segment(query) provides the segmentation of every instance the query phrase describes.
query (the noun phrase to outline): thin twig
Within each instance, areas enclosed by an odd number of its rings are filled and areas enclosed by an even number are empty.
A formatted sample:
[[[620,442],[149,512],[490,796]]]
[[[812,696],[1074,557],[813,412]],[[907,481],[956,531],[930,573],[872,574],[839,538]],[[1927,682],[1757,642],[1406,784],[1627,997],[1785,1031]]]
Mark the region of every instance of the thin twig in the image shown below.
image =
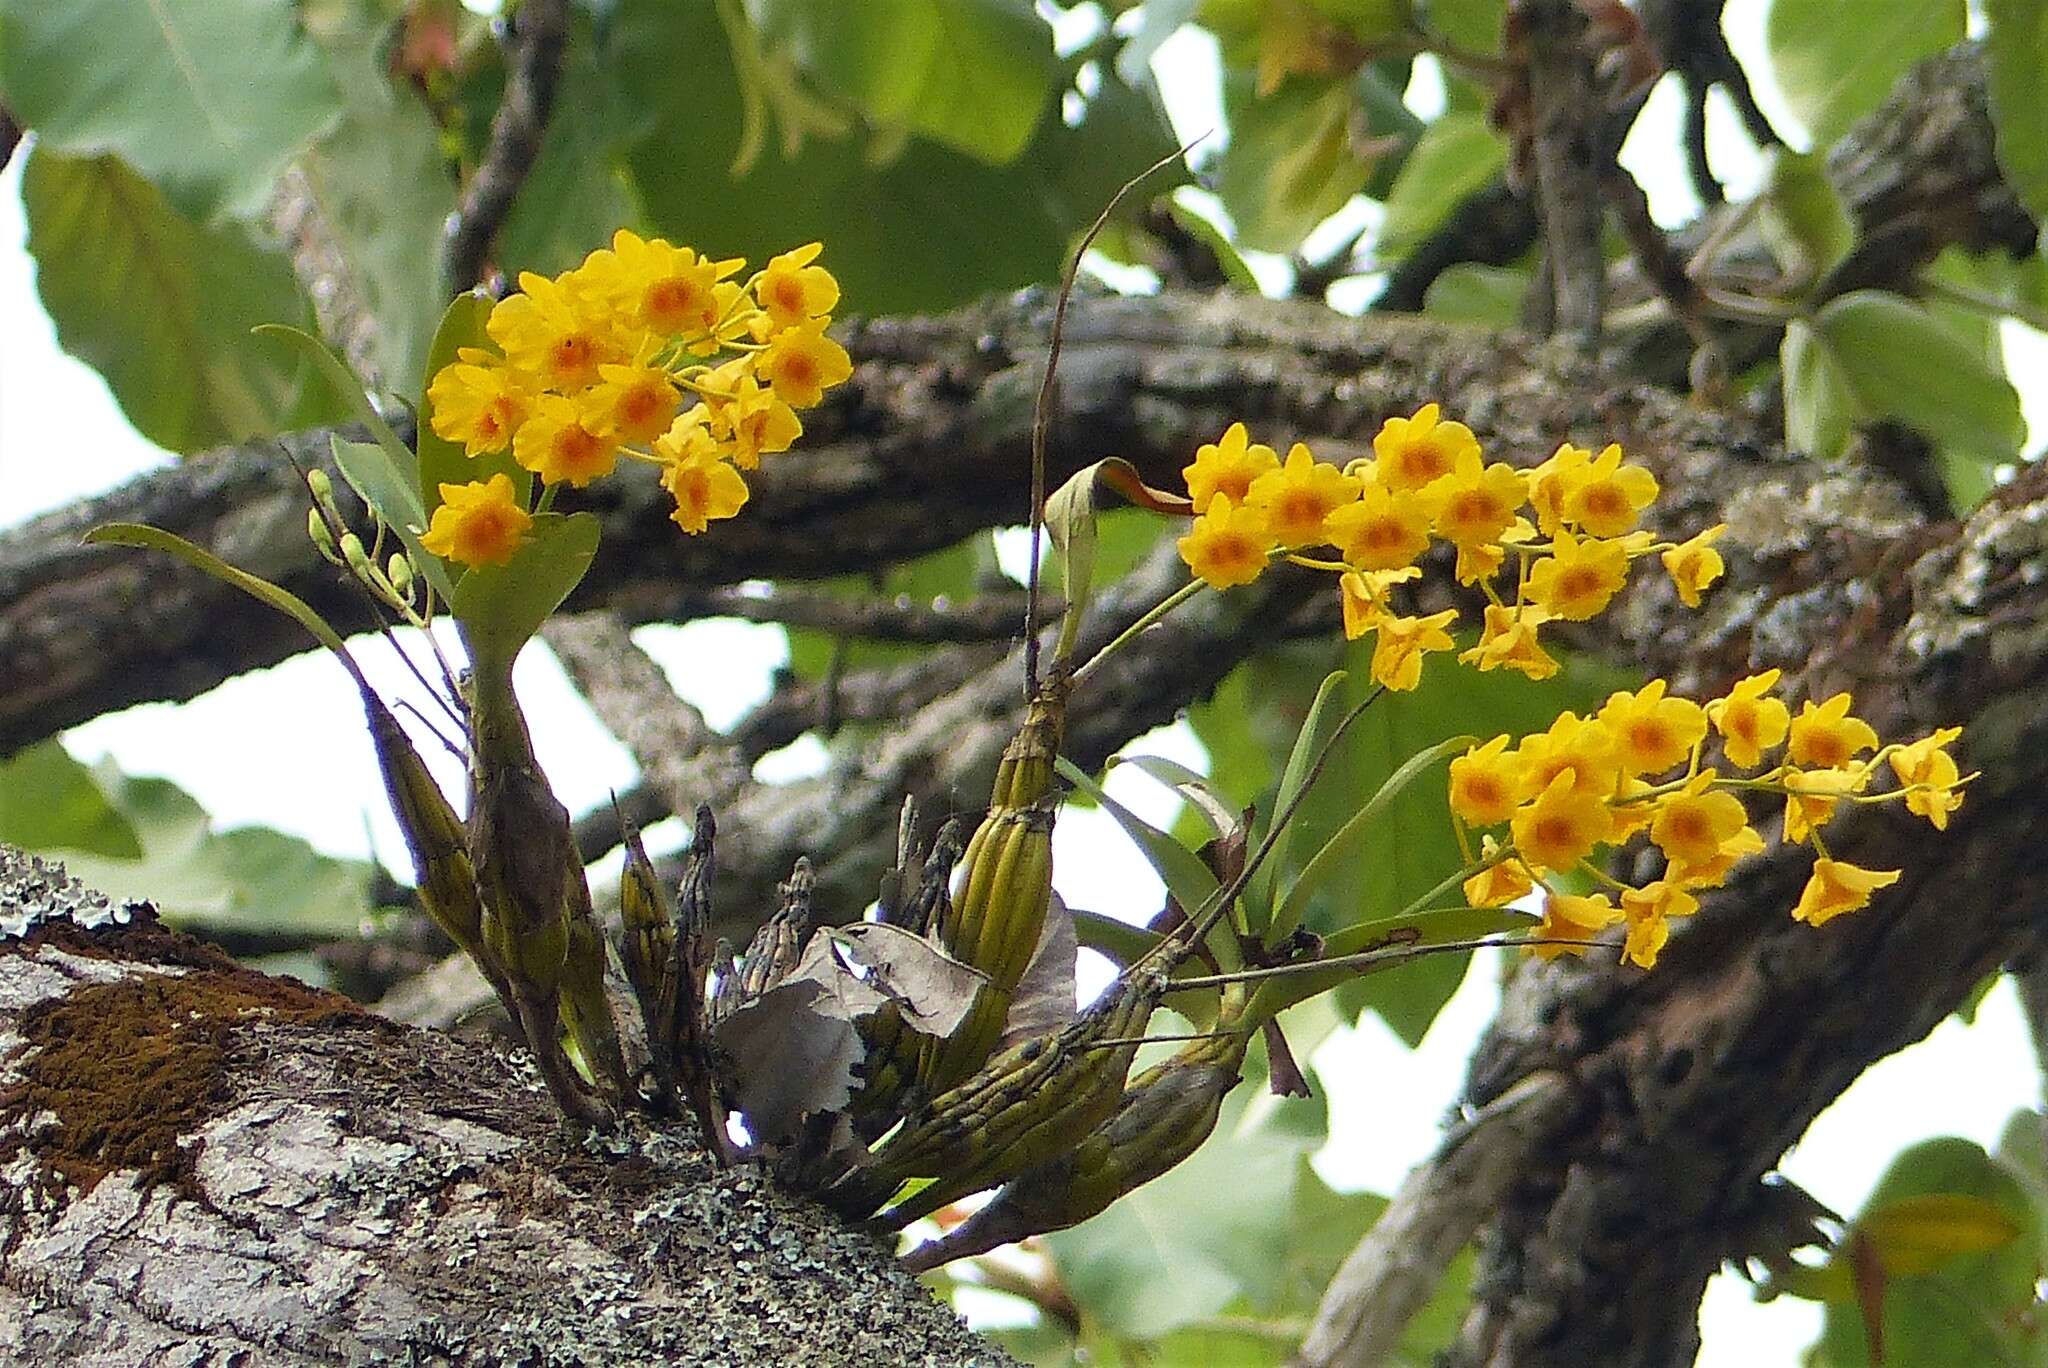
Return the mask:
[[[1039,658],[1041,647],[1037,630],[1041,584],[1041,545],[1045,492],[1046,449],[1058,360],[1063,341],[1065,319],[1083,257],[1119,205],[1134,188],[1161,169],[1182,157],[1208,134],[1204,132],[1127,181],[1118,189],[1076,246],[1069,260],[1056,301],[1045,369],[1034,403],[1031,439],[1030,540],[1024,651],[1027,703],[1037,698],[1039,691]]]

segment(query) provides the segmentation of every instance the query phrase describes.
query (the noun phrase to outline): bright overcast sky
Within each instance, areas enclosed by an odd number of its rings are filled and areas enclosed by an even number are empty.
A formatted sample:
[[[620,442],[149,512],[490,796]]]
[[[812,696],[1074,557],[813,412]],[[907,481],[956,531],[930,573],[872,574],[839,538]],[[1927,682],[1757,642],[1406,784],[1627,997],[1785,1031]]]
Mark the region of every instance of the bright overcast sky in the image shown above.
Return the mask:
[[[69,732],[66,745],[88,762],[111,753],[126,770],[170,776],[195,794],[222,826],[261,822],[291,830],[331,853],[399,855],[352,693],[338,669],[316,654],[232,682],[190,705],[146,705]],[[1989,1147],[2012,1112],[2037,1100],[2037,1070],[2014,993],[2004,984],[1984,1005],[1973,1028],[1948,1021],[1925,1042],[1874,1068],[1818,1120],[1782,1167],[1834,1210],[1853,1213],[1893,1154],[1906,1144],[1935,1133],[1967,1136]],[[23,248],[19,156],[0,178],[0,528],[122,482],[169,459],[129,428],[96,375],[60,353],[34,293],[32,265]],[[1375,1020],[1338,1036],[1316,1058],[1331,1093],[1333,1137],[1317,1166],[1335,1184],[1388,1192],[1431,1147],[1461,1081],[1463,1062],[1498,1000],[1493,961],[1481,959],[1419,1050],[1408,1052]],[[638,633],[715,724],[729,723],[767,692],[769,672],[786,658],[778,629],[727,622]],[[542,761],[572,811],[583,811],[635,779],[634,764],[578,701],[538,646],[520,664]],[[1711,1286],[1704,1311],[1708,1368],[1788,1363],[1818,1334],[1818,1308],[1788,1298],[1757,1307],[1743,1282],[1724,1275]],[[1063,817],[1057,859],[1063,871],[1089,870],[1086,882],[1062,872],[1059,886],[1078,903],[1093,907],[1157,907],[1158,885],[1096,812]],[[1697,208],[1676,156],[1678,100],[1669,88],[1659,89],[1626,151],[1663,222],[1680,222]],[[1186,34],[1161,53],[1170,104],[1183,137],[1216,127],[1212,52]],[[1761,51],[1762,0],[1731,0],[1726,13],[1731,36],[1780,130],[1799,127],[1772,90]],[[1758,166],[1724,102],[1711,118],[1715,165],[1738,195],[1754,185]],[[1133,747],[1200,765],[1207,759],[1186,728],[1167,729]],[[1156,821],[1171,818],[1156,789],[1127,771],[1113,778],[1119,795]],[[823,753],[812,743],[767,761],[769,778],[806,772]],[[401,676],[382,651],[364,652],[374,676],[395,689]],[[2039,336],[2008,328],[2008,344],[2034,360],[2045,356]],[[2023,395],[2039,435],[2047,389],[2030,385]],[[1421,79],[1412,96],[1428,114],[1432,83]],[[691,673],[690,661],[719,660],[719,674]]]

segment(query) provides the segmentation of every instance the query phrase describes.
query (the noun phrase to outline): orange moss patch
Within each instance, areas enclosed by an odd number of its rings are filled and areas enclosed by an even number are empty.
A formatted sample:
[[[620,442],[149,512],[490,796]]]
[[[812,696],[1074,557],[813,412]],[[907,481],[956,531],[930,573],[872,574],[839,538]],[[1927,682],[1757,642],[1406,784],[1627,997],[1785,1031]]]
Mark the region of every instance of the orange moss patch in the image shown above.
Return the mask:
[[[339,995],[240,968],[218,952],[153,925],[89,937],[86,944],[65,948],[129,961],[156,949],[161,960],[207,963],[180,975],[139,972],[118,982],[83,986],[27,1009],[18,1024],[29,1045],[17,1061],[20,1079],[0,1092],[0,1162],[28,1151],[54,1180],[60,1178],[86,1194],[111,1171],[138,1170],[146,1187],[171,1182],[181,1194],[204,1201],[194,1175],[200,1146],[190,1139],[205,1122],[223,1113],[232,1102],[227,1065],[236,1033],[258,1024],[397,1029]],[[142,941],[162,944],[128,944],[138,930]]]

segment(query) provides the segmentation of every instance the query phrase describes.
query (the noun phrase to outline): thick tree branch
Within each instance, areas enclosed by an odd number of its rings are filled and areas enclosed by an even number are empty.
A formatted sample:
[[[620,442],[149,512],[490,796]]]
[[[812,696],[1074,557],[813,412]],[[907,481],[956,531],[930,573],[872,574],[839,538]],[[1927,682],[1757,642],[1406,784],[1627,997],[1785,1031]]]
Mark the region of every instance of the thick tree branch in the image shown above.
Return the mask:
[[[1675,937],[1654,974],[1636,974],[1607,961],[1524,968],[1471,1070],[1470,1100],[1482,1104],[1528,1076],[1564,1074],[1591,1100],[1568,1123],[1532,1138],[1527,1161],[1484,1239],[1474,1307],[1452,1359],[1457,1364],[1680,1363],[1698,1351],[1695,1305],[1721,1260],[1739,1255],[1766,1192],[1759,1181],[1816,1114],[1873,1061],[1927,1033],[1988,973],[2048,940],[2048,864],[2033,829],[2048,748],[2048,605],[2031,586],[2048,565],[2048,475],[2030,470],[1965,525],[1927,525],[1907,498],[1872,481],[1780,481],[1759,470],[1752,490],[1728,499],[1724,515],[1748,547],[1690,645],[1677,635],[1675,614],[1630,615],[1632,642],[1650,667],[1718,686],[1737,670],[1778,666],[1810,697],[1847,688],[1887,735],[1920,733],[1939,723],[1965,723],[1968,764],[1984,770],[1960,819],[1943,835],[1893,810],[1861,810],[1829,832],[1837,857],[1906,872],[1903,882],[1868,911],[1815,931],[1788,920],[1811,856],[1781,850],[1758,861]]]
[[[606,518],[606,553],[572,607],[612,606],[633,622],[667,613],[679,592],[760,579],[836,575],[939,548],[985,526],[1023,520],[1029,416],[1049,313],[1043,299],[1025,296],[930,319],[881,320],[847,330],[860,367],[853,382],[807,420],[806,450],[769,464],[745,516],[700,539],[676,536],[653,478],[608,481],[591,504]],[[273,663],[304,645],[297,629],[226,588],[147,556],[79,548],[77,538],[95,522],[119,518],[158,522],[280,581],[339,622],[361,627],[360,604],[337,584],[303,539],[301,494],[273,443],[223,450],[0,535],[0,754],[128,703],[190,697],[234,674]],[[1540,388],[1542,365],[1531,366],[1515,344],[1393,319],[1343,320],[1316,306],[1168,293],[1152,300],[1077,300],[1053,457],[1055,480],[1106,451],[1129,456],[1155,480],[1170,482],[1193,448],[1237,417],[1307,436],[1360,440],[1387,414],[1437,399],[1495,438],[1493,395]],[[2037,231],[1996,169],[1980,51],[1969,44],[1914,71],[1891,102],[1836,146],[1830,166],[1865,234],[1830,287],[1905,281],[1948,242],[1977,250],[2030,248]],[[1675,328],[1676,339],[1632,341],[1625,369],[1682,379],[1692,342]],[[1728,345],[1736,369],[1773,340],[1761,332]],[[301,460],[320,459],[325,433],[286,439]]]
[[[1546,332],[1586,349],[1597,345],[1605,308],[1606,268],[1601,246],[1602,203],[1600,174],[1613,153],[1603,132],[1604,116],[1585,39],[1588,21],[1574,0],[1514,0],[1510,22],[1520,27],[1525,43],[1534,198],[1543,228],[1544,274],[1538,288],[1547,287],[1547,306],[1540,315]]]
[[[525,1067],[484,1045],[390,1025],[331,995],[261,976],[157,926],[146,910],[112,926],[105,900],[0,847],[0,919],[15,926],[0,946],[0,1026],[8,1083],[0,1093],[0,1152],[7,1156],[0,1259],[0,1356],[11,1362],[151,1365],[174,1361],[317,1365],[374,1362],[636,1365],[648,1363],[1007,1363],[897,1267],[887,1248],[772,1187],[761,1174],[713,1166],[688,1128],[579,1139],[564,1127]]]

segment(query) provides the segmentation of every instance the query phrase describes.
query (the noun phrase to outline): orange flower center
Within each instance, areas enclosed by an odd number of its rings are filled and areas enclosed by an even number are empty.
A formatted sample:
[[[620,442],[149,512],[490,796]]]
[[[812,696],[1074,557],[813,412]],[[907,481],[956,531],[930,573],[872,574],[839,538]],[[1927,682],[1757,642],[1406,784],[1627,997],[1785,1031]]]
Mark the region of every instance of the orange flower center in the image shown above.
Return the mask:
[[[713,321],[709,315],[710,299],[686,277],[675,276],[663,279],[649,286],[643,297],[643,310],[650,322],[663,329],[676,330],[695,319],[707,326]]]
[[[1582,506],[1586,513],[1598,519],[1609,519],[1627,516],[1632,511],[1626,496],[1617,486],[1602,483],[1589,488],[1582,493]]]
[[[1674,842],[1689,845],[1703,845],[1712,843],[1712,829],[1703,812],[1696,808],[1678,807],[1669,812],[1667,830]]]
[[[1481,490],[1459,492],[1448,504],[1446,514],[1448,521],[1461,524],[1477,524],[1497,516],[1497,502]]]
[[[1842,737],[1829,732],[1808,733],[1803,747],[1813,765],[1822,768],[1840,768],[1850,759],[1850,752]]]
[[[1426,483],[1449,472],[1449,460],[1432,444],[1419,444],[1405,447],[1396,455],[1395,463],[1405,480],[1414,483]]]
[[[557,432],[552,443],[552,452],[557,467],[566,475],[573,475],[596,463],[600,457],[602,445],[599,439],[578,424],[568,424]]]
[[[1627,734],[1630,745],[1635,750],[1646,752],[1655,752],[1667,747],[1671,740],[1668,730],[1654,719],[1641,719],[1631,725]]]
[[[657,389],[650,384],[633,388],[625,392],[618,401],[617,412],[623,426],[636,428],[648,423],[656,417],[662,405],[662,397]]]
[[[1598,570],[1591,567],[1576,566],[1562,570],[1556,581],[1559,597],[1565,600],[1571,600],[1598,594],[1604,586],[1603,578]]]
[[[569,334],[556,341],[551,352],[551,364],[558,378],[567,378],[577,376],[592,365],[595,353],[591,339],[581,334]]]
[[[781,376],[789,383],[800,388],[806,388],[816,383],[818,371],[815,359],[807,353],[792,352],[786,354],[781,363],[780,370]]]

